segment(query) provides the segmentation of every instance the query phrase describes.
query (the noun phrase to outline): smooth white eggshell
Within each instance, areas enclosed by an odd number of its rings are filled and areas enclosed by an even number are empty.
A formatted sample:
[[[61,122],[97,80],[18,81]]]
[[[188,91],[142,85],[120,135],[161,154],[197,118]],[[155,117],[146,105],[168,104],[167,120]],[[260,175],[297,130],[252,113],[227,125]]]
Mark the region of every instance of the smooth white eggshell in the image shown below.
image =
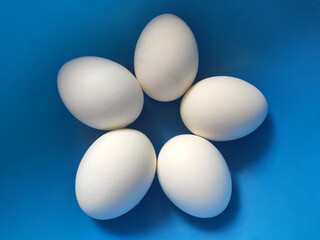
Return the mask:
[[[58,77],[58,89],[61,97],[68,110],[79,120],[87,125],[97,129],[108,130],[125,127],[131,123],[138,117],[142,110],[143,106],[143,93],[139,84],[133,75],[124,67],[112,61],[98,57],[80,57],[66,63],[59,72]]]
[[[150,21],[141,34],[137,43],[135,51],[134,62],[135,73],[137,78],[146,94],[152,98],[159,101],[169,101],[177,99],[184,94],[193,82],[196,76],[198,68],[198,50],[196,41],[192,32],[185,22],[177,16],[170,14],[163,14]]]
[[[160,184],[162,188],[170,200],[180,209],[191,215],[202,218],[207,218],[216,216],[222,212],[227,206],[231,197],[232,187],[232,183],[230,173],[227,165],[223,157],[217,149],[208,141],[201,137],[189,134],[177,136],[171,139],[164,145],[159,154],[158,159],[158,167],[157,172]]]
[[[85,213],[93,218],[102,220],[115,218],[127,212],[137,205],[144,196],[152,183],[155,174],[156,166],[156,155],[152,144],[144,134],[136,130],[128,129],[121,129],[109,132],[97,139],[90,147],[85,154],[78,168],[76,179],[76,195],[79,205]]]
[[[268,110],[267,101],[261,92],[255,87],[249,83],[237,78],[224,76],[218,76],[205,79],[195,84],[186,94],[183,98],[180,109],[182,119],[187,128],[193,133],[211,140],[222,141],[237,139],[249,134],[260,126],[266,117]]]

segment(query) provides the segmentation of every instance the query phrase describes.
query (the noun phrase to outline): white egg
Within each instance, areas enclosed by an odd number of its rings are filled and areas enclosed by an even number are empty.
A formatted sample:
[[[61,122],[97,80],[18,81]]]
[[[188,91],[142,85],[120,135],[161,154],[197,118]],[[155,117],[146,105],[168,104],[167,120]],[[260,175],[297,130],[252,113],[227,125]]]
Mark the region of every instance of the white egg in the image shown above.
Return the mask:
[[[266,117],[268,109],[267,101],[261,92],[254,86],[238,78],[222,76],[206,78],[194,85],[186,94],[181,103],[180,110],[182,119],[187,128],[193,133],[208,139],[218,141],[225,141],[240,138],[249,134],[260,126]]]
[[[87,125],[97,129],[108,130],[125,127],[131,123],[138,117],[142,110],[143,106],[143,93],[139,84],[133,75],[124,67],[112,61],[98,57],[81,57],[70,61],[62,67],[58,75],[58,89],[61,97],[68,110],[79,120]]]
[[[230,173],[227,165],[223,157],[217,149],[208,141],[201,137],[189,134],[177,136],[169,140],[163,147],[160,152],[158,159],[158,167],[157,174],[162,188],[170,200],[179,208],[189,214],[197,217],[206,218],[217,216],[227,207],[231,196],[232,188],[232,183]]]
[[[128,129],[122,129],[109,132],[97,139],[90,147],[85,154],[78,168],[76,179],[76,195],[79,205],[85,213],[93,218],[102,220],[115,218],[127,212],[137,205],[147,192],[154,178],[156,167],[156,155],[152,144],[144,134],[136,130]]]
[[[192,32],[185,22],[177,16],[170,14],[164,14],[155,18],[145,27],[138,40],[135,51],[134,62],[135,73],[137,78],[146,94],[152,98],[159,101],[169,101],[177,99],[184,94],[193,82],[196,76],[198,68],[198,50],[196,41]]]

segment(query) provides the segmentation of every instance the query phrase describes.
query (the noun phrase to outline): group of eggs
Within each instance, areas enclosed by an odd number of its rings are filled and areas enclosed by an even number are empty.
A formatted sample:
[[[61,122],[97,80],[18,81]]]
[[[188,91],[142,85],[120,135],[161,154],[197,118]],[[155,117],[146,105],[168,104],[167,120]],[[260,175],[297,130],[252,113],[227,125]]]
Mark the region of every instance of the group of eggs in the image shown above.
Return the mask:
[[[207,78],[191,86],[196,76],[198,68],[198,50],[194,34],[182,19],[170,14],[164,14],[153,19],[143,30],[136,46],[134,60],[135,77],[124,67],[112,61],[97,57],[81,57],[70,61],[63,66],[58,75],[58,87],[61,98],[68,109],[77,119],[91,127],[104,130],[112,130],[97,139],[88,149],[80,163],[76,177],[76,195],[78,203],[84,212],[95,219],[111,219],[126,213],[139,203],[149,189],[155,175],[156,169],[161,187],[170,200],[183,211],[196,217],[207,218],[216,216],[224,210],[229,202],[232,190],[232,182],[228,167],[223,157],[214,145],[207,140],[222,141],[237,139],[249,134],[261,125],[267,114],[268,108],[266,100],[262,93],[252,85],[238,78],[222,76]],[[153,99],[166,102],[174,100],[185,94],[181,102],[180,112],[183,122],[192,133],[177,136],[169,140],[162,148],[157,159],[153,145],[143,133],[132,129],[121,129],[136,120],[142,111],[144,99],[143,91]]]

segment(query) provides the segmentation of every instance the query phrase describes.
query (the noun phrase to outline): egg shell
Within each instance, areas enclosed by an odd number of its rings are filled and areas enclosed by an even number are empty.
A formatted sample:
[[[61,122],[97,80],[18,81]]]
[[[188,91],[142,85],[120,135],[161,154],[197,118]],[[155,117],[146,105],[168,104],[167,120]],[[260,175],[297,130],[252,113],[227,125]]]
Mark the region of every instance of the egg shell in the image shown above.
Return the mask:
[[[134,62],[135,73],[137,78],[145,93],[152,98],[159,101],[171,101],[176,99],[183,95],[192,84],[196,76],[198,68],[198,50],[196,41],[192,32],[185,22],[177,16],[170,14],[163,14],[150,21],[141,34],[137,43],[135,51]]]
[[[138,117],[142,110],[144,101],[142,89],[133,75],[124,67],[110,60],[98,57],[80,57],[66,63],[59,72],[58,77],[58,89],[61,97],[65,105],[68,109],[78,120],[91,127],[103,130],[110,130],[124,127],[130,124]]]
[[[196,217],[205,218],[213,217],[219,215],[227,206],[230,200],[232,189],[232,183],[230,173],[227,165],[223,157],[213,144],[201,137],[189,134],[179,135],[171,139],[164,145],[159,154],[158,159],[158,167],[157,172],[160,184],[165,193],[174,204],[183,211]]]
[[[103,220],[115,218],[127,212],[137,205],[147,192],[154,178],[156,167],[156,155],[152,144],[148,138],[142,133],[136,130],[128,129],[121,129],[109,132],[97,139],[89,148],[82,159],[77,171],[75,188],[77,200],[82,210],[88,215],[93,218]]]
[[[183,122],[190,131],[195,134],[211,140],[220,141],[232,140],[240,138],[249,134],[259,127],[267,116],[268,108],[267,101],[261,92],[255,87],[249,83],[238,78],[223,76],[218,76],[205,79],[197,83],[186,93],[181,102],[180,111]]]

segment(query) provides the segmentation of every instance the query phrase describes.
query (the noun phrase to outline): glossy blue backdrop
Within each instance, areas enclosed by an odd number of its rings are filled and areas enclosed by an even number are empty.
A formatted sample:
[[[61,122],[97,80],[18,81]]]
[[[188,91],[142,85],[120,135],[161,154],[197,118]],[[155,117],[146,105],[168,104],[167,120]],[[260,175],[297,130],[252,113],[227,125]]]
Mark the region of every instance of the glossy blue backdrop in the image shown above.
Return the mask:
[[[210,239],[320,239],[319,227],[320,219],[320,93],[320,2],[315,0],[224,1],[172,1],[129,0],[89,1],[85,0],[23,1],[0,1],[0,98],[1,120],[0,149],[0,239]],[[186,215],[170,203],[155,180],[150,190],[140,204],[127,214],[117,219],[109,221],[96,221],[86,216],[78,207],[74,192],[74,181],[78,164],[89,145],[104,132],[89,128],[78,121],[67,111],[59,97],[56,84],[56,76],[59,69],[65,62],[78,56],[93,55],[108,58],[123,65],[133,72],[133,59],[135,44],[144,26],[154,17],[163,13],[174,13],[186,21],[193,31],[199,45],[200,65],[196,81],[210,76],[229,75],[244,79],[258,87],[268,99],[270,112],[265,122],[256,132],[240,140],[215,144],[225,157],[232,173],[234,189],[230,205],[222,215],[213,219],[199,219]],[[144,132],[153,142],[157,152],[166,141],[177,134],[188,133],[179,116],[180,99],[169,103],[156,102],[146,97],[142,114],[130,127]]]

